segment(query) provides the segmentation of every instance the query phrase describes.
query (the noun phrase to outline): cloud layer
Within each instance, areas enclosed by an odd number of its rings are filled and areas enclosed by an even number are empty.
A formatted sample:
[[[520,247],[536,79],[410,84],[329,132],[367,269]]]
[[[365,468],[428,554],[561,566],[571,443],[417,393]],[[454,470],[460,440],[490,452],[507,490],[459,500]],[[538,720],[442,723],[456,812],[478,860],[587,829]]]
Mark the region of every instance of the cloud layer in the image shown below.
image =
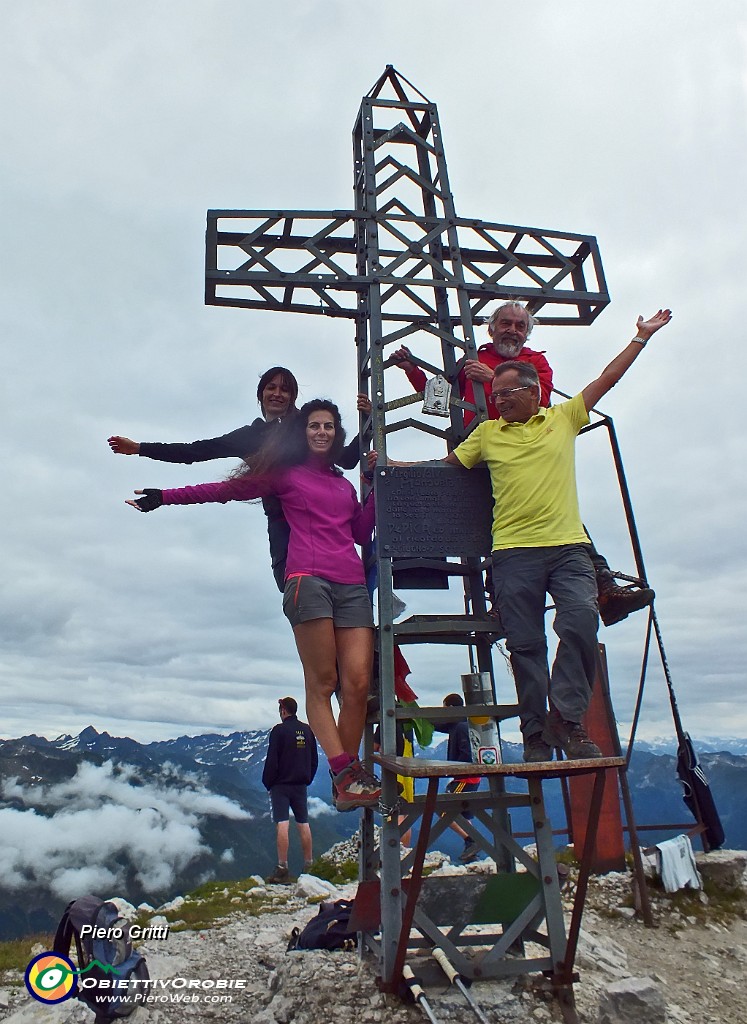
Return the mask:
[[[125,865],[130,865],[138,884],[147,892],[162,893],[193,860],[208,850],[202,839],[201,826],[209,815],[238,820],[249,819],[251,815],[226,797],[211,792],[194,776],[190,776],[169,765],[164,765],[156,781],[144,781],[132,766],[116,766],[110,761],[100,766],[82,762],[73,779],[51,785],[25,786],[13,778],[2,783],[1,798],[20,806],[0,808],[0,873],[6,891],[34,886],[49,887],[60,899],[70,899],[83,892],[106,892],[123,885]]]

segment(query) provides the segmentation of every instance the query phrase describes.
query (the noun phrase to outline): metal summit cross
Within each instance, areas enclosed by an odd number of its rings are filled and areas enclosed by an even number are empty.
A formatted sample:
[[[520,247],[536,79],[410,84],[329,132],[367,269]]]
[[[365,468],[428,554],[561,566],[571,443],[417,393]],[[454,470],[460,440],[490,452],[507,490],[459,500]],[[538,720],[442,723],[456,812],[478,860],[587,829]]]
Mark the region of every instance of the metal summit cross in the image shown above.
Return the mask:
[[[451,490],[437,468],[392,471],[386,468],[387,435],[410,427],[453,443],[465,436],[464,410],[472,410],[480,421],[488,416],[483,389],[477,387],[473,405],[458,395],[458,372],[463,358],[478,358],[473,326],[485,322],[487,307],[497,300],[521,299],[541,324],[590,324],[609,302],[596,240],[591,236],[516,226],[456,216],[436,107],[390,65],[362,101],[353,132],[355,209],[341,210],[212,210],[207,213],[205,303],[348,318],[354,320],[359,389],[372,395],[372,414],[361,417],[360,434],[366,446],[370,438],[380,457],[376,475],[380,709],[382,764],[383,822],[378,851],[374,849],[372,811],[365,811],[358,906],[364,917],[357,927],[380,956],[383,985],[395,991],[401,977],[413,920],[428,944],[441,946],[464,975],[489,977],[521,973],[525,969],[550,971],[563,989],[571,985],[573,957],[557,975],[567,947],[549,827],[545,827],[541,779],[530,780],[532,814],[538,837],[539,865],[527,858],[511,837],[506,808],[526,798],[506,793],[497,765],[489,779],[490,792],[471,795],[476,813],[492,834],[490,855],[503,865],[520,859],[538,879],[518,917],[507,922],[478,971],[461,950],[473,940],[462,934],[470,921],[451,919],[448,937],[438,927],[439,906],[433,913],[417,900],[429,825],[421,828],[422,840],[414,854],[400,855],[400,833],[421,815],[430,822],[438,799],[434,839],[466,807],[461,797],[437,797],[429,779],[428,813],[410,803],[406,822],[397,824],[396,722],[414,713],[395,707],[394,646],[423,643],[461,644],[469,648],[469,668],[488,674],[493,695],[484,712],[498,719],[516,715],[516,706],[496,704],[491,650],[497,624],[487,615],[480,563],[491,552],[487,517],[476,527],[478,507],[490,508],[488,494],[464,498],[463,483]],[[387,353],[418,335],[418,347],[433,350],[435,362],[417,361],[426,371],[443,374],[454,386],[448,410],[450,427],[439,429],[421,415],[395,420],[388,414],[419,401],[418,394],[386,400]],[[392,584],[398,566],[410,568],[463,580],[465,614],[412,616],[401,623],[394,620]],[[546,920],[550,955],[526,967],[504,955],[527,928],[534,937],[539,920]],[[421,708],[414,715],[444,721],[446,709]],[[402,877],[412,874],[404,909]],[[473,488],[481,474],[465,474]],[[400,390],[403,377],[394,369]]]
[[[205,302],[209,304],[346,317],[355,321],[360,383],[371,386],[375,410],[383,414],[385,349],[404,343],[414,334],[425,333],[440,341],[444,368],[430,366],[454,380],[458,358],[476,358],[473,324],[483,322],[483,310],[497,299],[522,299],[540,324],[590,324],[609,301],[595,237],[510,225],[456,216],[436,107],[389,65],[362,103],[353,131],[355,209],[323,211],[213,210],[207,214]],[[451,406],[451,438],[457,440],[465,434],[458,399]],[[384,417],[373,416],[374,446],[385,454]],[[476,394],[478,418],[486,418],[483,394]],[[443,433],[421,424],[407,424],[430,433]]]

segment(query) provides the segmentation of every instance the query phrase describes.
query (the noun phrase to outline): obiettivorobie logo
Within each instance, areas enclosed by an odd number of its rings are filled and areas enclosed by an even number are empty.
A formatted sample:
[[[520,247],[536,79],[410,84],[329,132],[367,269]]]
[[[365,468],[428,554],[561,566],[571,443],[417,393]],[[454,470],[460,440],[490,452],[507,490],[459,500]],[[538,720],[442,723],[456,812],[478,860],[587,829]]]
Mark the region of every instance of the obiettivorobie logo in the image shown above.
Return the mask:
[[[43,952],[35,957],[28,965],[25,974],[25,983],[28,991],[34,998],[43,1003],[50,1004],[58,1003],[74,996],[78,985],[78,976],[84,974],[95,966],[106,972],[116,973],[115,969],[95,961],[82,971],[78,971],[73,962],[65,956],[52,952]]]
[[[241,990],[246,987],[247,979],[190,979],[179,977],[171,979],[131,978],[126,979],[117,977],[120,973],[116,967],[94,960],[80,971],[68,957],[58,953],[47,951],[35,956],[28,965],[25,974],[25,984],[32,997],[45,1004],[56,1004],[75,996],[78,989],[97,989],[107,1001],[103,991],[110,990],[112,1001],[121,999],[123,989],[127,989],[128,1001],[135,1003],[172,1002],[197,1002],[232,1003],[233,993],[225,990]],[[112,979],[86,976],[95,967],[105,975],[113,975]]]

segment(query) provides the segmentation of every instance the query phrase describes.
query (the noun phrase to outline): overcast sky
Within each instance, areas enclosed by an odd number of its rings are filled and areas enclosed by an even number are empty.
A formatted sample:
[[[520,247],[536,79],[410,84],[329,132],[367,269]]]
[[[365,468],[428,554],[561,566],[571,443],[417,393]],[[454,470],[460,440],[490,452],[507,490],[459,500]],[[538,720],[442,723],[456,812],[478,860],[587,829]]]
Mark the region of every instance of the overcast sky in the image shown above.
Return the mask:
[[[741,0],[628,0],[627,4],[429,0],[298,0],[278,2],[3,1],[0,58],[2,273],[4,511],[0,621],[0,736],[75,734],[87,725],[143,740],[275,724],[277,696],[302,693],[301,669],[269,568],[264,515],[250,505],[163,509],[144,517],[123,504],[135,487],[178,485],[222,478],[231,464],[173,466],[110,454],[105,439],[114,432],[140,440],[179,441],[214,436],[254,419],[256,378],[272,362],[294,368],[306,399],[322,394],[336,399],[353,427],[355,364],[352,324],[318,317],[205,307],[203,303],[204,227],[207,208],[331,209],[352,207],[351,131],[361,99],[390,62],[438,105],[453,191],[460,215],[597,235],[613,302],[591,328],[537,328],[531,345],[546,350],[564,391],[581,389],[634,333],[636,317],[669,305],[675,316],[604,405],[618,428],[651,582],[686,727],[695,734],[747,736],[745,612],[745,457],[739,404],[746,365],[744,327],[747,13]],[[584,439],[580,470],[584,521],[616,569],[634,571],[607,462],[596,441]],[[607,646],[617,718],[629,722],[640,663],[644,615],[600,632]],[[468,667],[441,649],[411,649],[412,684],[423,701],[438,703]],[[660,672],[648,684],[642,733],[649,736],[672,734]],[[512,681],[498,665],[501,699],[511,700]],[[402,594],[416,612],[422,597]]]

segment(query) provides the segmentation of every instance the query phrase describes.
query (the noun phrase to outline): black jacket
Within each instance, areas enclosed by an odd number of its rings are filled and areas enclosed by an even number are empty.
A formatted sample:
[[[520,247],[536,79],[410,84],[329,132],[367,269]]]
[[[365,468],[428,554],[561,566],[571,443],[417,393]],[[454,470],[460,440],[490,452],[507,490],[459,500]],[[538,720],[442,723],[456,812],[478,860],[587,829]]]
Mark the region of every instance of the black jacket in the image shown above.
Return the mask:
[[[266,437],[268,430],[273,429],[277,420],[268,422],[259,417],[250,424],[243,426],[219,437],[184,443],[169,443],[141,442],[139,456],[172,463],[189,464],[217,459],[233,457],[238,458],[254,454],[258,451]],[[357,436],[344,447],[339,466],[345,469],[354,469],[360,458],[358,437]]]
[[[434,729],[439,732],[448,733],[447,754],[447,760],[452,761],[472,762],[473,759],[469,735],[469,728],[466,718],[456,722],[440,723],[434,723]]]
[[[309,725],[298,720],[297,716],[289,716],[271,730],[268,749],[261,782],[267,790],[278,784],[297,784],[308,785],[313,781],[318,765],[318,751],[315,737]]]

